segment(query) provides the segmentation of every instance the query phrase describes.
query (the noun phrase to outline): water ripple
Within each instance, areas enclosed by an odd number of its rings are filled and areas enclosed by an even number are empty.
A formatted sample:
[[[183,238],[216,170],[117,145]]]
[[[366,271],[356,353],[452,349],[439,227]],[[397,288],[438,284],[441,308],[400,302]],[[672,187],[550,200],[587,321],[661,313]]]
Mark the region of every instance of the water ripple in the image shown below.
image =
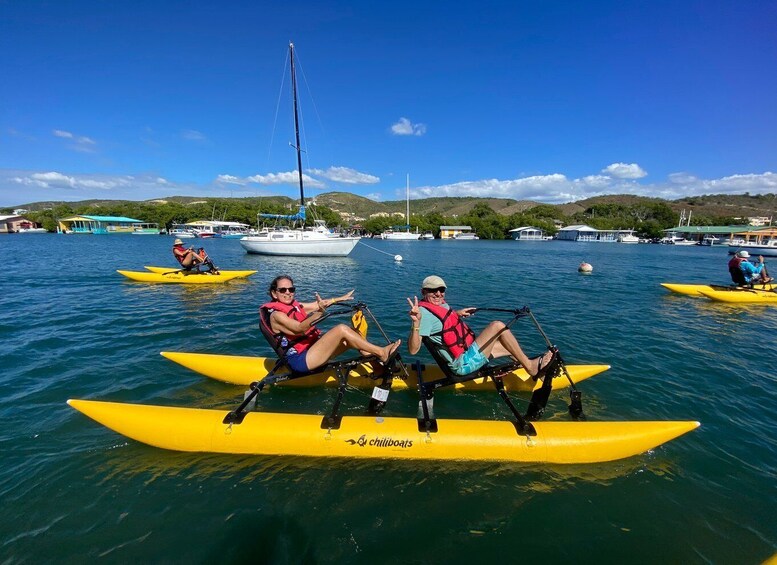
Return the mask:
[[[170,238],[121,238],[122,254],[109,253],[120,237],[4,237],[0,258],[12,266],[0,281],[0,454],[0,495],[8,507],[25,510],[0,516],[2,562],[89,559],[164,561],[255,560],[258,547],[267,561],[497,561],[508,551],[556,562],[582,559],[574,549],[596,538],[600,561],[626,561],[645,554],[654,562],[758,562],[774,551],[777,535],[770,496],[777,478],[776,404],[777,400],[777,308],[737,307],[668,294],[659,282],[726,283],[724,250],[562,243],[523,245],[512,242],[370,242],[371,246],[406,257],[402,264],[360,245],[349,258],[319,261],[247,256],[236,241],[211,241],[206,246],[222,267],[259,269],[252,279],[214,286],[146,285],[123,280],[114,269],[170,264]],[[596,465],[532,465],[246,457],[165,452],[124,439],[68,408],[64,400],[74,397],[201,407],[233,407],[243,390],[204,379],[158,356],[162,349],[270,356],[257,327],[257,310],[274,275],[291,272],[303,299],[355,290],[357,298],[367,302],[390,337],[407,337],[407,298],[418,294],[421,279],[433,272],[445,278],[453,306],[531,307],[546,334],[571,363],[609,363],[613,369],[579,385],[590,420],[694,419],[703,422],[699,430],[638,457]],[[434,408],[444,417],[504,419],[508,413],[494,393],[439,393]],[[275,389],[260,399],[265,410],[322,414],[334,403],[335,391]],[[528,353],[542,352],[546,344],[527,318],[513,328]],[[417,400],[413,392],[393,393],[386,415],[413,415]],[[566,392],[551,395],[546,419],[568,422]],[[346,396],[345,414],[361,414],[367,395],[352,389]],[[583,259],[595,265],[592,276],[581,276],[575,269]],[[480,329],[491,319],[483,311],[472,319]],[[64,255],[71,258],[66,268],[47,268]],[[527,524],[554,537],[527,535]],[[420,516],[435,529],[413,527]],[[386,554],[385,539],[401,540]],[[519,406],[525,406],[527,395],[514,395]]]

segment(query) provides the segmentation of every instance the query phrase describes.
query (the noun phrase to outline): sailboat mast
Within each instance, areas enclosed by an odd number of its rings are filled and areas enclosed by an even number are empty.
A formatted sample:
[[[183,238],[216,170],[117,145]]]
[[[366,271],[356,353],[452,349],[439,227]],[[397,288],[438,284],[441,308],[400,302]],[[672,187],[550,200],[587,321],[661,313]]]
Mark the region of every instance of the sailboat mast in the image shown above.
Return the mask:
[[[294,46],[291,41],[289,45],[293,100],[294,112],[295,137],[297,160],[300,194],[300,205],[305,206],[304,195],[303,178],[301,158],[300,139],[299,133],[298,112],[298,107],[296,83],[296,77],[294,61]]]
[[[410,226],[409,221],[410,216],[409,215],[409,174],[407,174],[406,179],[406,223],[408,231],[409,231]]]

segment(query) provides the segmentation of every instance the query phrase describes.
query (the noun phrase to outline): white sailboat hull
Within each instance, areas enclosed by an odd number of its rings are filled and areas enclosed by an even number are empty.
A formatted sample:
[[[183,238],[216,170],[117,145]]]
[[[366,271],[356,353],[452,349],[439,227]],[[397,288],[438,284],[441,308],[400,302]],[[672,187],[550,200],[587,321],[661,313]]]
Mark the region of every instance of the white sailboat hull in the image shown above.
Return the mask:
[[[349,255],[359,241],[360,237],[308,237],[309,233],[288,234],[282,239],[273,240],[267,237],[257,236],[247,236],[239,240],[241,245],[248,253],[264,255],[289,256],[321,256],[343,257]],[[287,237],[291,235],[296,237]]]
[[[406,232],[398,232],[388,233],[384,232],[381,237],[386,240],[417,240],[420,238],[420,234],[416,233]]]

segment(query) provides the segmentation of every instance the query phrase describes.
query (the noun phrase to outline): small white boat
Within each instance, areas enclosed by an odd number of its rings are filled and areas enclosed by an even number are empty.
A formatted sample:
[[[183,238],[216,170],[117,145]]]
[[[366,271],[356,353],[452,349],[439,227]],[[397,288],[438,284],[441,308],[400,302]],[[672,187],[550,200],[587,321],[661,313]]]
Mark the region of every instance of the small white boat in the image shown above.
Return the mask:
[[[132,224],[132,233],[134,235],[160,235],[160,230],[158,224],[154,223],[136,223]]]
[[[409,173],[406,180],[406,220],[405,231],[387,230],[381,234],[381,238],[385,240],[401,240],[405,241],[414,240],[419,240],[420,238],[417,228],[415,233],[410,232],[410,228],[409,221],[410,217],[409,210]]]
[[[460,232],[454,236],[454,239],[459,240],[476,240],[480,238],[473,232]]]
[[[769,228],[767,229],[757,230],[732,234],[729,243],[729,255],[741,250],[747,250],[751,256],[764,255],[773,256],[777,256],[777,228]]]
[[[720,245],[721,243],[720,238],[710,234],[704,236],[701,242],[701,245],[706,246]]]
[[[628,234],[622,234],[618,236],[618,242],[621,243],[632,244],[636,244],[640,241],[638,237],[630,233]]]
[[[697,245],[698,242],[693,240],[688,240],[675,234],[664,237],[658,243],[671,245],[684,246]]]
[[[429,231],[430,232],[425,232],[421,235],[420,239],[423,240],[434,240],[435,238],[434,234],[433,233]]]
[[[30,227],[32,228],[20,228],[17,233],[47,233],[47,230],[44,228],[34,228]]]
[[[185,239],[194,238],[196,237],[190,228],[185,224],[173,224],[171,228],[167,234],[176,238]]]

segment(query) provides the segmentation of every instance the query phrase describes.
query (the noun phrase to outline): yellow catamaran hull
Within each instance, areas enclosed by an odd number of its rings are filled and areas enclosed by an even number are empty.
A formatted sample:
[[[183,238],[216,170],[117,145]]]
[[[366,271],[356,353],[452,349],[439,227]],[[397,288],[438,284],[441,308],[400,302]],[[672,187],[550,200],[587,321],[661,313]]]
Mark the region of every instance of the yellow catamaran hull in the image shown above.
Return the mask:
[[[713,300],[723,302],[741,304],[772,304],[777,305],[777,291],[761,290],[754,289],[720,290],[709,289],[711,290],[700,290],[703,295]]]
[[[121,270],[117,270],[117,272],[134,281],[153,283],[205,284],[223,283],[232,280],[249,276],[257,271],[242,271],[222,272],[219,274],[199,274],[175,272],[158,273],[154,272],[140,272]],[[248,275],[240,273],[251,273]]]
[[[720,285],[683,284],[667,283],[661,283],[661,286],[675,293],[691,296],[701,297],[705,296],[704,292],[709,291],[738,291],[737,287]],[[770,284],[760,285],[756,288],[766,290],[774,290],[776,285]]]
[[[256,273],[256,270],[219,270],[219,273],[222,275],[234,276],[239,278],[244,277],[248,277]],[[178,270],[181,267],[164,267],[148,266],[144,266],[144,268],[151,272],[156,273],[162,274],[167,273]]]
[[[275,358],[163,351],[161,355],[200,374],[226,383],[246,386],[265,377],[277,362]],[[336,386],[337,380],[333,370],[323,373],[277,383],[282,386],[299,387]],[[505,388],[509,391],[531,391],[541,387],[542,382],[532,380],[523,368],[504,377]],[[567,370],[575,384],[610,369],[610,365],[568,365]],[[362,364],[349,374],[349,385],[371,388],[380,382],[369,378],[373,368],[367,364]],[[413,364],[407,364],[409,378],[405,379],[403,375],[395,375],[392,384],[392,390],[417,389],[417,376]],[[494,390],[494,384],[488,379],[480,378],[475,380],[454,384],[456,390]],[[436,380],[443,377],[443,373],[436,365],[422,365],[422,375],[425,380]],[[553,389],[569,387],[569,381],[562,375],[553,380]]]
[[[221,423],[228,411],[171,407],[70,399],[67,404],[103,425],[123,435],[151,446],[178,451],[258,455],[446,460],[503,461],[534,463],[576,464],[611,461],[640,454],[695,429],[700,423],[691,421],[593,422],[535,422],[536,436],[519,436],[511,422],[504,421],[437,419],[438,432],[428,435],[418,430],[417,420],[411,418],[343,416],[340,428],[335,430],[321,429],[322,416],[254,412],[248,413],[242,423],[230,425]]]

